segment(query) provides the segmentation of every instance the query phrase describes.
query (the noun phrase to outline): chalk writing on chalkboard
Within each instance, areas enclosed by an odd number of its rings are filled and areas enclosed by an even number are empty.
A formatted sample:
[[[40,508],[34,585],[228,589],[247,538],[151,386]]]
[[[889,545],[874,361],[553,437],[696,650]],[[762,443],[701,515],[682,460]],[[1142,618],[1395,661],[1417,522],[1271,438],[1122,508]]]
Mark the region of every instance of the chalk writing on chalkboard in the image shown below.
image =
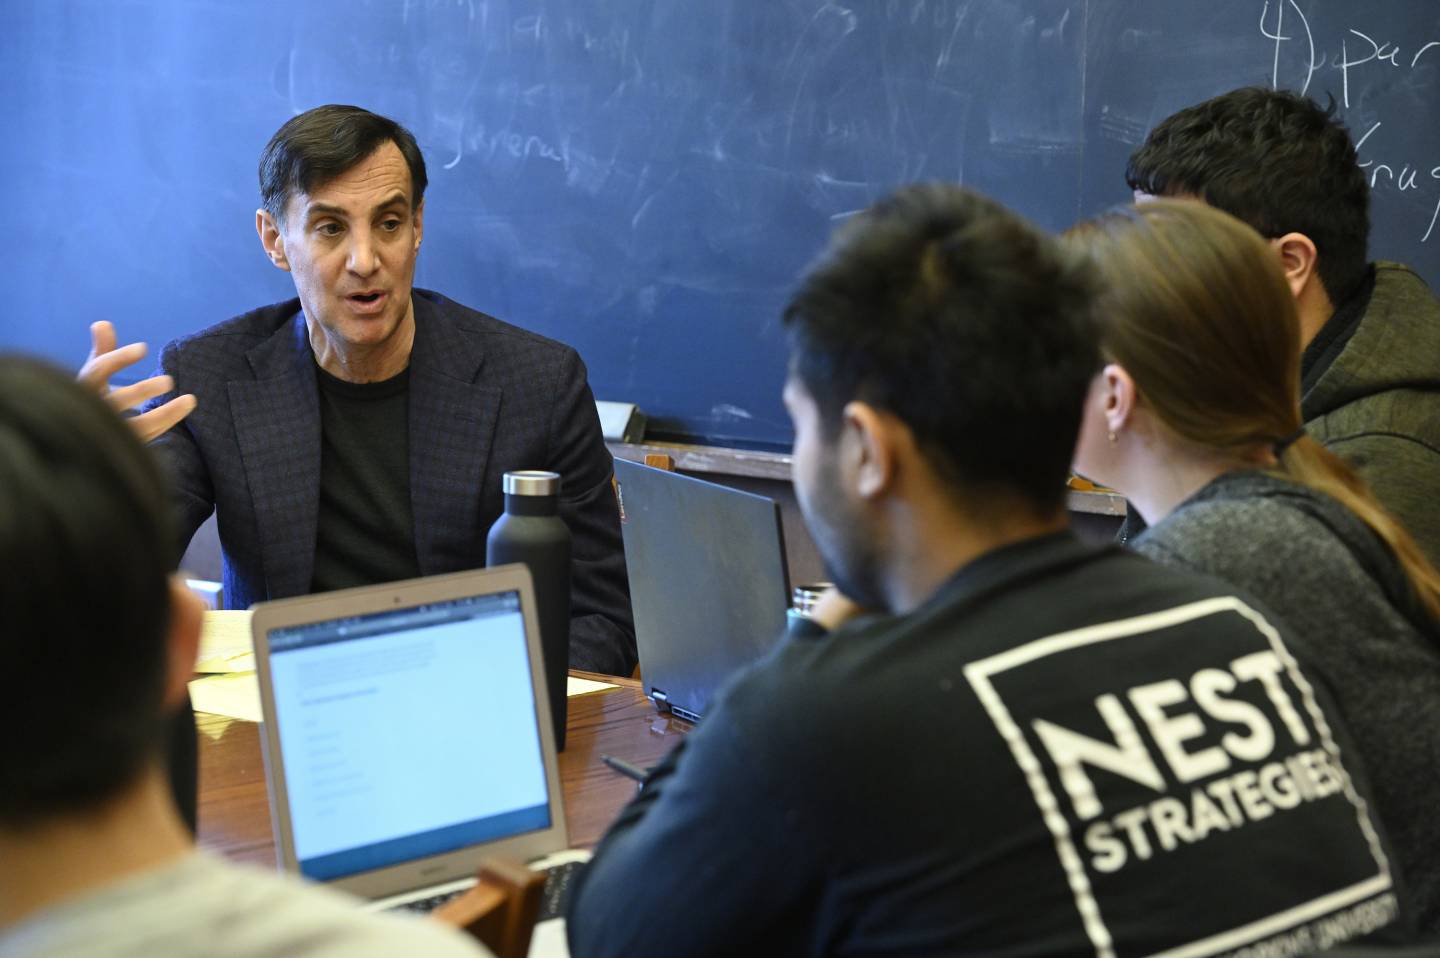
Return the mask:
[[[253,232],[256,156],[284,118],[324,102],[357,103],[406,123],[423,146],[431,174],[417,284],[578,349],[598,397],[639,403],[659,436],[778,448],[792,433],[780,399],[787,350],[779,317],[797,276],[837,224],[908,180],[956,181],[989,194],[1051,231],[1127,199],[1125,160],[1166,115],[1226,91],[1257,83],[1333,100],[1356,140],[1372,196],[1371,256],[1406,263],[1440,286],[1440,3],[1435,0],[850,0],[309,0],[305,3],[49,0],[0,4],[0,52],[10,140],[25,147],[0,154],[0,178],[17,185],[6,317],[0,321],[0,347],[39,352],[76,367],[88,351],[87,321],[103,317],[153,347],[294,293],[293,284],[261,255]]]
[[[1262,4],[1259,29],[1273,43],[1272,86],[1309,93],[1316,75],[1330,70],[1339,75],[1339,104],[1346,112],[1360,105],[1361,90],[1400,88],[1416,89],[1433,79],[1435,66],[1440,65],[1440,38],[1391,37],[1363,23],[1343,28],[1337,37],[1317,37],[1302,7],[1294,0],[1267,0]],[[1406,115],[1388,116],[1367,121],[1362,128],[1351,127],[1370,188],[1392,187],[1402,194],[1418,190],[1435,196],[1416,225],[1422,244],[1431,240],[1440,214],[1440,157],[1396,155],[1410,139],[1402,128],[1414,119]],[[1291,43],[1305,48],[1294,76],[1282,69],[1282,51]],[[1421,118],[1429,123],[1433,117],[1433,106],[1407,96],[1405,106],[1420,108]],[[1380,132],[1388,126],[1399,132],[1397,147]]]

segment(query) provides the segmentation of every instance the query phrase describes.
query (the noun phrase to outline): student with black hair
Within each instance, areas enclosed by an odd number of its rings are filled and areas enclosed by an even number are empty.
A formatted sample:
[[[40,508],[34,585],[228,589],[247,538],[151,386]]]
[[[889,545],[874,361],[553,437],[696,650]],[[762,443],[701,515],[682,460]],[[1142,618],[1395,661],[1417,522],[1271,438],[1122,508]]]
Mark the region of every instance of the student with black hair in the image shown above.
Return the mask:
[[[1117,547],[1086,548],[1069,532],[1063,488],[1087,388],[1098,363],[1086,265],[1015,214],[958,186],[910,187],[853,219],[802,283],[785,314],[792,350],[785,399],[796,428],[793,480],[806,521],[839,588],[788,640],[725,687],[699,727],[657,768],[605,837],[573,892],[568,928],[572,955],[1054,955],[1300,953],[1389,924],[1400,908],[1385,852],[1333,714],[1265,615],[1213,580],[1164,568]]]
[[[348,897],[224,862],[195,848],[166,783],[161,760],[170,714],[182,700],[194,665],[201,619],[199,603],[174,576],[173,529],[165,482],[151,455],[101,400],[58,370],[22,358],[0,356],[0,569],[0,757],[0,955],[4,958],[136,958],[201,954],[218,958],[363,958],[395,955],[464,956],[484,953],[460,934],[428,920],[370,916]],[[63,679],[71,701],[56,705],[53,686]]]
[[[1381,503],[1404,524],[1434,564],[1440,559],[1440,436],[1440,302],[1417,274],[1401,264],[1368,261],[1369,191],[1348,130],[1328,110],[1293,92],[1244,87],[1180,111],[1158,124],[1129,160],[1125,179],[1137,196],[1195,197],[1242,220],[1264,237],[1281,263],[1298,310],[1301,406],[1307,434],[1354,465]],[[1144,525],[1131,518],[1121,534],[1128,537]]]

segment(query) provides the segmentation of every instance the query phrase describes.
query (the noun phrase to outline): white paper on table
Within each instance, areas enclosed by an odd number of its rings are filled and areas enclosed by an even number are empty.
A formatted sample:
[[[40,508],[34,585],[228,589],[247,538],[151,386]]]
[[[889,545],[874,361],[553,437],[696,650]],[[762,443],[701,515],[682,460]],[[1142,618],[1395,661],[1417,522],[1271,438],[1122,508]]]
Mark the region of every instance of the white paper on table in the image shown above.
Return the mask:
[[[614,684],[567,676],[567,698],[587,693],[616,687]]]

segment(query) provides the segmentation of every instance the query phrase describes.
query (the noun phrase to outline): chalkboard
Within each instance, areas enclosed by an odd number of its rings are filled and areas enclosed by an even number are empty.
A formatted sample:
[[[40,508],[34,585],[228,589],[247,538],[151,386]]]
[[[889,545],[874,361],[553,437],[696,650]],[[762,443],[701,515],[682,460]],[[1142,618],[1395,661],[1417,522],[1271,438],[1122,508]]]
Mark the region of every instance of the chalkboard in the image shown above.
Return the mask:
[[[963,182],[988,192],[1052,230],[1128,197],[1121,175],[1128,154],[1156,121],[1178,108],[1242,84],[1279,85],[1337,99],[1375,184],[1373,255],[1411,262],[1432,284],[1440,275],[1440,4],[1388,0],[860,0],[847,4],[810,0],[346,0],[332,3],[148,0],[18,0],[0,6],[5,143],[0,162],[9,208],[9,309],[0,323],[0,343],[77,364],[87,350],[86,323],[100,317],[155,345],[294,292],[263,257],[253,231],[256,155],[286,117],[322,102],[354,102],[397,118],[415,132],[429,160],[431,184],[417,283],[579,348],[599,398],[639,402],[661,435],[760,447],[786,445],[791,432],[779,400],[785,349],[778,316],[795,279],[837,223],[902,183],[925,179]]]

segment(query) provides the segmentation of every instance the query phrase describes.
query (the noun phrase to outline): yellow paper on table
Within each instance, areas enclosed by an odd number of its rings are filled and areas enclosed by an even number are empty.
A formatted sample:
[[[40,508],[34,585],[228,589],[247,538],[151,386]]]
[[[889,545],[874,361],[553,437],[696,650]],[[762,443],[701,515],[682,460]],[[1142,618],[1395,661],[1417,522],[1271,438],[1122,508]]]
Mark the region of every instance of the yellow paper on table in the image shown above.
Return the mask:
[[[260,696],[255,672],[249,671],[223,674],[209,675],[190,681],[189,688],[192,705],[194,710],[259,723],[262,719]]]
[[[224,673],[253,672],[255,665],[251,629],[251,612],[247,610],[208,610],[204,613],[198,658],[194,671],[198,673]]]

